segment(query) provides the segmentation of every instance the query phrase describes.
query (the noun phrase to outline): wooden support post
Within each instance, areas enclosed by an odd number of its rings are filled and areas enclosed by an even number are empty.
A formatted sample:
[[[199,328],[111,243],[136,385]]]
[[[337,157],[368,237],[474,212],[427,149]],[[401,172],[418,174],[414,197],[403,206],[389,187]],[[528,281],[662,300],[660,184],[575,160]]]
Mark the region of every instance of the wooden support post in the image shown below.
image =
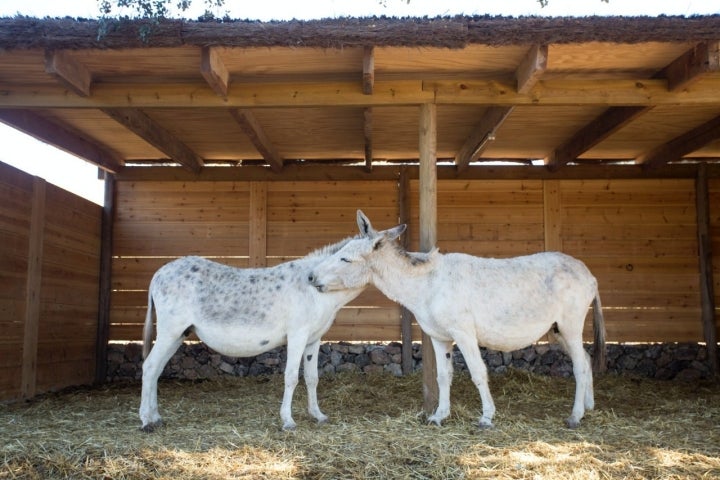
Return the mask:
[[[561,232],[561,219],[560,215],[561,211],[560,196],[559,190],[560,184],[560,180],[543,180],[544,232],[544,241],[545,251],[562,251]]]
[[[408,226],[402,238],[402,242],[405,249],[410,248],[410,232],[409,228],[410,214],[409,181],[408,169],[404,166],[402,166],[399,173],[398,190],[398,199],[399,223],[404,223]],[[412,345],[412,325],[413,315],[406,307],[401,306],[401,324],[402,354],[401,363],[403,375],[407,375],[413,372]]]
[[[104,202],[102,211],[99,283],[98,316],[96,339],[96,354],[95,383],[100,384],[105,382],[107,374],[107,349],[109,338],[110,312],[112,268],[113,229],[115,210],[115,175],[106,172],[104,187]]]
[[[29,238],[25,302],[21,381],[21,398],[32,398],[36,392],[38,336],[39,329],[43,252],[45,222],[46,182],[37,176],[33,178],[33,188]]]
[[[427,253],[435,247],[437,239],[437,108],[435,104],[421,104],[420,109],[419,136],[419,220],[420,250]],[[434,350],[429,336],[423,332],[422,341],[423,375],[423,395],[424,399],[423,408],[426,413],[432,413],[436,408],[439,397],[437,379],[437,368]]]
[[[701,307],[701,316],[708,357],[708,365],[713,375],[717,375],[719,371],[718,367],[717,332],[715,317],[715,310],[711,240],[710,235],[710,208],[707,169],[706,163],[700,163],[696,179],[696,200],[698,244],[700,279]]]
[[[249,238],[249,267],[258,268],[267,266],[267,182],[251,182],[250,187]]]

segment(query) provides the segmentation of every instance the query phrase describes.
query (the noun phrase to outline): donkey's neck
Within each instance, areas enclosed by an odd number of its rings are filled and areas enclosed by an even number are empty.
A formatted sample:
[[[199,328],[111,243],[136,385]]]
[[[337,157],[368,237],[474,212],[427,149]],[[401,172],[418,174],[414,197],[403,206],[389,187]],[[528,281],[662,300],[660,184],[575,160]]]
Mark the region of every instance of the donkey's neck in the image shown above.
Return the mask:
[[[417,255],[415,259],[424,259],[420,262],[414,261],[412,257],[390,246],[385,246],[382,250],[381,254],[376,257],[372,268],[373,282],[378,289],[389,298],[412,310],[417,305],[430,294],[430,277],[435,268],[437,254],[425,256],[421,254]]]

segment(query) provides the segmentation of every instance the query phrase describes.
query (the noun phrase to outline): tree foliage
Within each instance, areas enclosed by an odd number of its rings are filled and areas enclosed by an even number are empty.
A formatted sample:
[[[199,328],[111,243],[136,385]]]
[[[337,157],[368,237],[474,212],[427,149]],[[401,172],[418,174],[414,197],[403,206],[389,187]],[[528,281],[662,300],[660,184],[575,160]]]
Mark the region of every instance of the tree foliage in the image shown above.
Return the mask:
[[[182,12],[186,11],[191,5],[194,0],[99,0],[99,5],[101,13],[104,17],[114,16],[118,9],[124,9],[134,13],[134,17],[157,19],[168,17],[173,7]],[[221,7],[225,4],[225,0],[203,0],[206,6],[206,11],[205,16],[214,16],[211,12],[211,8]]]
[[[134,13],[133,17],[156,19],[167,18],[171,12],[173,7],[179,11],[184,12],[191,6],[194,0],[98,0],[101,14],[106,18],[114,15],[119,10],[129,11]],[[212,9],[216,9],[225,5],[225,0],[203,0],[206,6],[204,18],[209,19],[215,18]],[[536,0],[543,8],[549,5],[550,0]],[[388,0],[376,0],[380,5],[387,6]],[[412,0],[398,0],[409,4]],[[608,4],[610,0],[599,0]]]

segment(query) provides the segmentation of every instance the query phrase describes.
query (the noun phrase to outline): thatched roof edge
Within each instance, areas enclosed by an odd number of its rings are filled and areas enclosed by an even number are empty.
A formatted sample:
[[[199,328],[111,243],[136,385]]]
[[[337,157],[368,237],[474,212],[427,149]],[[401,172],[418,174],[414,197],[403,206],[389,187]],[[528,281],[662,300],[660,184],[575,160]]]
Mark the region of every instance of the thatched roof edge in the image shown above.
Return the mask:
[[[396,46],[461,48],[469,44],[485,44],[494,46],[602,41],[625,43],[656,41],[682,42],[718,40],[720,36],[720,15],[701,16],[617,17],[513,17],[473,16],[406,18],[372,17],[327,19],[303,21],[298,20],[265,22],[240,20],[208,21],[166,20],[92,20],[65,18],[36,18],[28,17],[0,18],[0,49],[24,49],[37,48],[60,49],[157,47],[220,45],[246,47],[299,46],[337,48],[353,46]]]

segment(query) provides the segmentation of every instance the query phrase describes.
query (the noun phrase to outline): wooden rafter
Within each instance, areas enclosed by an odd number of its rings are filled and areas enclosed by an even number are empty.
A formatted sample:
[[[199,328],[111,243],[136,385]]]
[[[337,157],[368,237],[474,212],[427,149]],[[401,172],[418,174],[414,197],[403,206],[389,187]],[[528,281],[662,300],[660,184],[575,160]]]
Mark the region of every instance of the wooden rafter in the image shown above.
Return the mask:
[[[249,138],[255,147],[274,172],[280,172],[283,167],[283,159],[267,136],[264,130],[252,112],[247,109],[231,109],[230,112],[234,119],[239,124],[243,131]]]
[[[703,74],[720,72],[720,42],[701,42],[667,66],[664,70],[664,75],[668,81],[668,89],[672,91],[677,91],[687,87],[702,77]]]
[[[720,115],[707,122],[685,133],[662,145],[637,159],[637,163],[641,164],[645,168],[654,168],[665,164],[671,161],[677,160],[715,140],[720,139]]]
[[[455,156],[455,164],[458,170],[461,171],[466,168],[470,163],[478,158],[489,142],[493,140],[496,131],[513,111],[514,107],[489,107],[485,112],[480,120],[468,138]]]
[[[219,96],[224,98],[228,96],[229,80],[229,73],[218,52],[218,48],[214,47],[204,46],[201,52],[201,64],[200,69],[203,76],[214,92]]]
[[[64,50],[57,51],[45,51],[45,68],[46,72],[55,76],[59,82],[63,84],[66,88],[83,97],[89,97],[91,92],[92,76],[91,72],[74,57]]]
[[[547,166],[551,171],[555,171],[573,160],[634,120],[649,111],[653,106],[618,106],[609,108],[605,112],[582,128],[564,144],[557,148],[549,160]],[[703,73],[717,70],[718,58],[718,44],[714,43],[710,46],[706,43],[701,43],[682,55],[651,77],[652,80],[667,78],[669,92],[676,92],[680,90],[701,77]]]
[[[648,111],[652,107],[642,107],[632,106],[630,107],[612,107],[583,127],[565,143],[556,149],[553,155],[548,161],[547,166],[551,171],[555,171],[578,157],[584,152],[596,145],[633,120]]]
[[[547,68],[548,52],[548,45],[534,45],[528,52],[516,71],[517,93],[526,94],[531,90],[539,80]]]
[[[198,155],[175,136],[153,120],[141,110],[133,108],[103,108],[103,112],[164,153],[173,160],[193,172],[198,173],[204,167],[204,162]]]
[[[35,138],[52,145],[64,151],[87,160],[110,172],[116,172],[122,168],[123,162],[116,154],[86,139],[56,123],[52,122],[29,110],[5,109],[0,109],[0,121]]]

